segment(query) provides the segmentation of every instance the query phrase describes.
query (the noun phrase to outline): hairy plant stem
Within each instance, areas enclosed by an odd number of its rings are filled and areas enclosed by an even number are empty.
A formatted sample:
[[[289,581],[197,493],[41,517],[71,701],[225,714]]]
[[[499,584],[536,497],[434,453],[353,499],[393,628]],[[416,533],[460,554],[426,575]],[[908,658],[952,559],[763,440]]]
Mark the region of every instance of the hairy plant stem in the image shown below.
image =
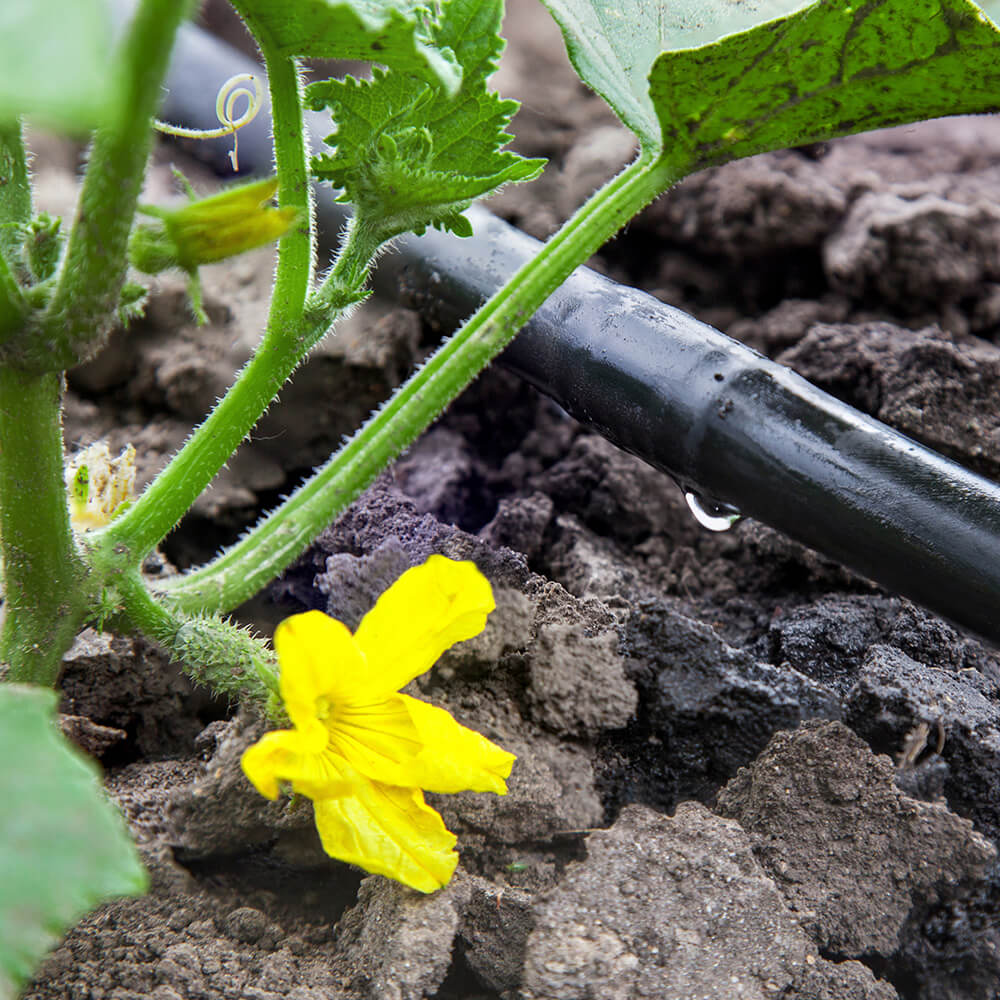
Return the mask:
[[[0,344],[18,331],[27,311],[27,306],[15,272],[24,226],[30,220],[32,212],[32,197],[20,121],[0,123]]]
[[[53,296],[43,318],[41,331],[33,331],[18,348],[17,365],[34,371],[62,371],[92,356],[103,344],[115,321],[120,292],[125,279],[127,242],[153,138],[151,124],[162,97],[161,87],[177,29],[191,5],[189,0],[142,0],[120,45],[122,95],[117,117],[95,133],[75,218]]]
[[[278,246],[278,262],[268,321],[268,335],[292,342],[301,335],[300,322],[312,275],[313,243],[313,210],[306,155],[307,142],[302,110],[302,89],[298,67],[294,60],[270,51],[266,42],[261,41],[261,51],[265,61],[272,106],[273,136],[276,170],[279,184],[278,197],[279,207],[298,209],[301,221],[296,228],[281,239]]]
[[[175,0],[142,0],[120,47],[122,99],[115,118],[96,134],[75,220],[53,297],[40,323],[22,324],[8,340],[0,378],[0,546],[3,554],[6,604],[0,639],[0,654],[10,680],[50,685],[56,682],[62,659],[78,629],[98,603],[99,575],[85,568],[70,525],[66,494],[61,419],[62,371],[92,352],[101,342],[113,320],[125,272],[127,238],[151,142],[150,122],[157,106],[173,38],[189,4]],[[28,222],[31,212],[31,195],[20,127],[0,129],[0,145],[5,175],[0,198],[1,247],[8,266],[19,234],[8,225]]]
[[[0,254],[12,265],[22,237],[19,227],[30,220],[32,212],[32,196],[21,122],[0,122]]]
[[[414,374],[326,464],[234,546],[197,571],[164,583],[163,589],[178,611],[225,612],[237,606],[282,572],[328,524],[354,500],[394,458],[405,449],[513,338],[542,302],[580,265],[642,208],[686,172],[668,160],[642,157],[597,192],[530,261]]]
[[[282,321],[277,328],[269,328],[255,354],[223,399],[132,507],[106,529],[100,538],[101,563],[136,565],[171,530],[241,443],[307,352],[326,334],[337,312],[351,306],[358,298],[357,286],[340,283],[336,267],[327,282],[334,290],[324,303],[323,310],[304,312],[301,305],[296,327]],[[351,242],[337,264],[349,273],[363,261],[366,267],[378,248],[365,243],[365,233],[358,231],[358,239]]]
[[[8,680],[52,686],[56,681],[62,660],[86,614],[85,572],[71,530],[63,472],[63,448],[60,413],[62,376],[54,373],[35,375],[0,366],[0,546],[3,556],[5,584],[5,614],[0,637],[0,660],[9,667]]]
[[[320,313],[306,315],[305,302],[310,280],[312,252],[311,215],[298,69],[292,59],[269,52],[264,46],[272,104],[280,206],[298,209],[304,222],[280,240],[275,287],[266,331],[254,355],[224,397],[132,507],[108,528],[100,544],[102,561],[124,561],[134,567],[172,529],[239,446],[306,353],[326,333],[337,311],[355,300],[353,292]],[[349,256],[361,255],[367,262],[375,249],[354,243]]]

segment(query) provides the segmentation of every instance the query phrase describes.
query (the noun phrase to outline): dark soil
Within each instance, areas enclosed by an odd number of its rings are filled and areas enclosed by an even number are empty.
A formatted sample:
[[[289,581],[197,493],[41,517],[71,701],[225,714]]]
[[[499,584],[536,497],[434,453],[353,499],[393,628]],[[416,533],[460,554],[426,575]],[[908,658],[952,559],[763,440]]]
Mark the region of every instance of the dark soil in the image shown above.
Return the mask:
[[[960,630],[754,522],[714,535],[697,526],[673,482],[575,423],[511,375],[492,369],[245,614],[263,628],[298,609],[323,608],[352,626],[396,575],[435,552],[475,560],[495,586],[498,608],[483,635],[452,650],[416,685],[417,692],[519,755],[507,795],[432,796],[459,841],[462,862],[451,886],[429,897],[325,858],[307,804],[263,801],[243,778],[237,761],[261,723],[196,689],[148,643],[84,634],[68,658],[64,680],[66,729],[106,764],[109,787],[130,821],[154,880],[148,897],[113,903],[85,918],[45,962],[27,997],[180,1000],[417,1000],[703,998],[990,1000],[1000,994],[1000,654]],[[693,177],[649,208],[593,263],[778,358],[835,395],[988,476],[1000,477],[1000,122],[967,117],[754,158]],[[203,272],[209,327],[191,324],[180,280],[158,281],[147,316],[69,380],[67,437],[73,447],[107,435],[113,449],[131,440],[147,481],[220,393],[256,343],[272,275],[269,250]],[[377,301],[316,352],[164,550],[182,569],[228,541],[340,442],[430,348],[434,337],[413,311]],[[630,157],[631,140],[567,69],[557,31],[529,0],[512,0],[500,90],[525,102],[513,128],[520,150],[552,161],[541,181],[496,197],[493,209],[541,238]],[[38,139],[41,198],[57,210],[72,198],[72,150]],[[160,150],[147,198],[167,198],[172,149]]]

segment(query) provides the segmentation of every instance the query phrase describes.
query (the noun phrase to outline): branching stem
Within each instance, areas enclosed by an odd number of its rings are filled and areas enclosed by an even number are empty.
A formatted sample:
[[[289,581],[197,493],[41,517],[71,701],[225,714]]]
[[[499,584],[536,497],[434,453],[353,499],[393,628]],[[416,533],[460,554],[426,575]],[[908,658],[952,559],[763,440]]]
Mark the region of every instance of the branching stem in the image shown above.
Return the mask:
[[[334,457],[237,544],[199,570],[165,584],[165,590],[178,610],[222,612],[233,609],[281,573],[334,517],[345,509],[443,410],[511,340],[542,302],[583,262],[650,201],[684,173],[666,160],[639,159],[596,193],[526,265],[416,372]]]
[[[277,659],[273,650],[246,630],[229,622],[209,617],[189,617],[175,614],[150,594],[139,573],[132,571],[122,575],[115,590],[123,609],[107,622],[116,632],[142,634],[157,641],[173,657],[181,662],[186,673],[194,680],[207,686],[216,693],[236,698],[248,698],[273,711],[279,688]]]
[[[100,543],[105,559],[135,565],[174,527],[255,424],[304,356],[324,336],[338,313],[358,300],[358,285],[339,281],[341,271],[351,274],[368,265],[378,248],[367,243],[365,231],[356,230],[357,238],[350,242],[324,286],[330,290],[319,308],[306,312],[300,303],[298,323],[291,328],[281,315],[274,317],[275,326],[269,328],[255,354],[216,408],[132,507],[106,529]]]
[[[279,242],[276,278],[266,332],[253,357],[215,409],[145,491],[133,507],[109,528],[100,548],[109,561],[123,552],[126,564],[135,567],[169,533],[239,446],[313,343],[326,329],[305,328],[304,307],[311,274],[311,214],[304,140],[300,80],[294,60],[269,50],[262,46],[268,77],[274,123],[275,151],[279,183],[279,206],[297,209],[303,221]]]

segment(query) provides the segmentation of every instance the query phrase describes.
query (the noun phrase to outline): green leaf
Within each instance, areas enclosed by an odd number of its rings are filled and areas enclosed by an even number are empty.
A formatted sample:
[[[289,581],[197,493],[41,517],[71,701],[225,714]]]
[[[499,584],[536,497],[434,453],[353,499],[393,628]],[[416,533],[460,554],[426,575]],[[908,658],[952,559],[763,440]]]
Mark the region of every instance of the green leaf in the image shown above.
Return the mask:
[[[255,37],[266,39],[274,50],[284,56],[358,60],[377,63],[415,74],[454,92],[460,83],[460,71],[451,53],[434,45],[431,39],[433,23],[424,0],[257,0],[231,0]]]
[[[645,153],[675,158],[687,172],[755,153],[941,115],[993,111],[1000,105],[1000,54],[997,30],[981,11],[1000,16],[1000,0],[977,4],[964,0],[819,0],[807,5],[798,0],[631,0],[610,5],[600,0],[544,0],[562,27],[571,59],[582,78],[607,100],[625,124],[638,135]]]
[[[53,691],[4,683],[0,687],[0,797],[4,807],[0,815],[0,1000],[14,997],[44,955],[72,923],[97,904],[115,896],[138,894],[146,889],[147,878],[121,816],[105,796],[96,766],[69,744],[53,723],[57,697]]]
[[[624,0],[611,4],[604,0],[542,0],[561,27],[570,59],[582,80],[605,99],[625,125],[636,134],[645,150],[660,150],[660,129],[654,104],[648,93],[648,74],[661,52],[700,46],[801,8],[808,0]]]
[[[461,214],[470,203],[506,183],[528,180],[540,173],[545,161],[525,159],[501,148],[512,138],[505,130],[518,105],[488,90],[487,79],[494,70],[504,43],[498,34],[502,15],[502,0],[451,0],[443,5],[440,21],[435,28],[435,43],[454,52],[462,71],[462,88],[454,95],[395,70],[376,71],[369,82],[351,78],[314,83],[307,90],[307,99],[315,110],[330,107],[338,130],[325,140],[334,152],[312,160],[313,174],[344,190],[341,200],[352,202],[358,214],[393,235],[434,225],[467,236],[471,228]]]
[[[1,0],[0,12],[0,120],[11,120],[23,114],[46,126],[77,132],[85,131],[107,120],[111,112],[113,95],[112,78],[107,69],[111,61],[111,21],[107,0]]]
[[[976,4],[963,0],[872,0],[862,3],[839,0],[820,0],[795,14],[695,50],[665,53],[658,58],[650,75],[650,93],[656,107],[667,152],[698,168],[769,150],[828,139],[840,135],[946,115],[992,111],[1000,107],[1000,33]]]

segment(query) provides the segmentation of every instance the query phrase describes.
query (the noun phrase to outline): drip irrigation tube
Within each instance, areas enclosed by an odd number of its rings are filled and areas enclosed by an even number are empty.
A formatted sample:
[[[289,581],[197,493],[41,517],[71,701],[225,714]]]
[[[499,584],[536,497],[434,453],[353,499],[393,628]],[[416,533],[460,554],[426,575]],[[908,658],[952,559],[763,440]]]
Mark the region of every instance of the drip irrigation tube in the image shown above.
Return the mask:
[[[644,294],[581,267],[544,305],[499,359],[578,419],[672,477],[706,506],[729,505],[996,643],[1000,641],[1000,487],[842,403],[790,371],[697,320]],[[470,213],[476,235],[463,240],[433,231],[400,241],[378,268],[378,289],[417,304],[446,330],[456,327],[540,246],[536,241],[479,208]],[[189,26],[182,34],[171,71],[163,118],[186,126],[214,127],[214,104],[217,87],[230,75],[259,70],[246,56]],[[264,113],[240,135],[240,162],[245,171],[267,171],[271,165],[270,131]],[[317,190],[317,215],[321,231],[331,242],[346,218],[326,187]],[[231,140],[199,144],[191,150],[226,171]],[[310,128],[320,138],[331,126],[320,117]]]

